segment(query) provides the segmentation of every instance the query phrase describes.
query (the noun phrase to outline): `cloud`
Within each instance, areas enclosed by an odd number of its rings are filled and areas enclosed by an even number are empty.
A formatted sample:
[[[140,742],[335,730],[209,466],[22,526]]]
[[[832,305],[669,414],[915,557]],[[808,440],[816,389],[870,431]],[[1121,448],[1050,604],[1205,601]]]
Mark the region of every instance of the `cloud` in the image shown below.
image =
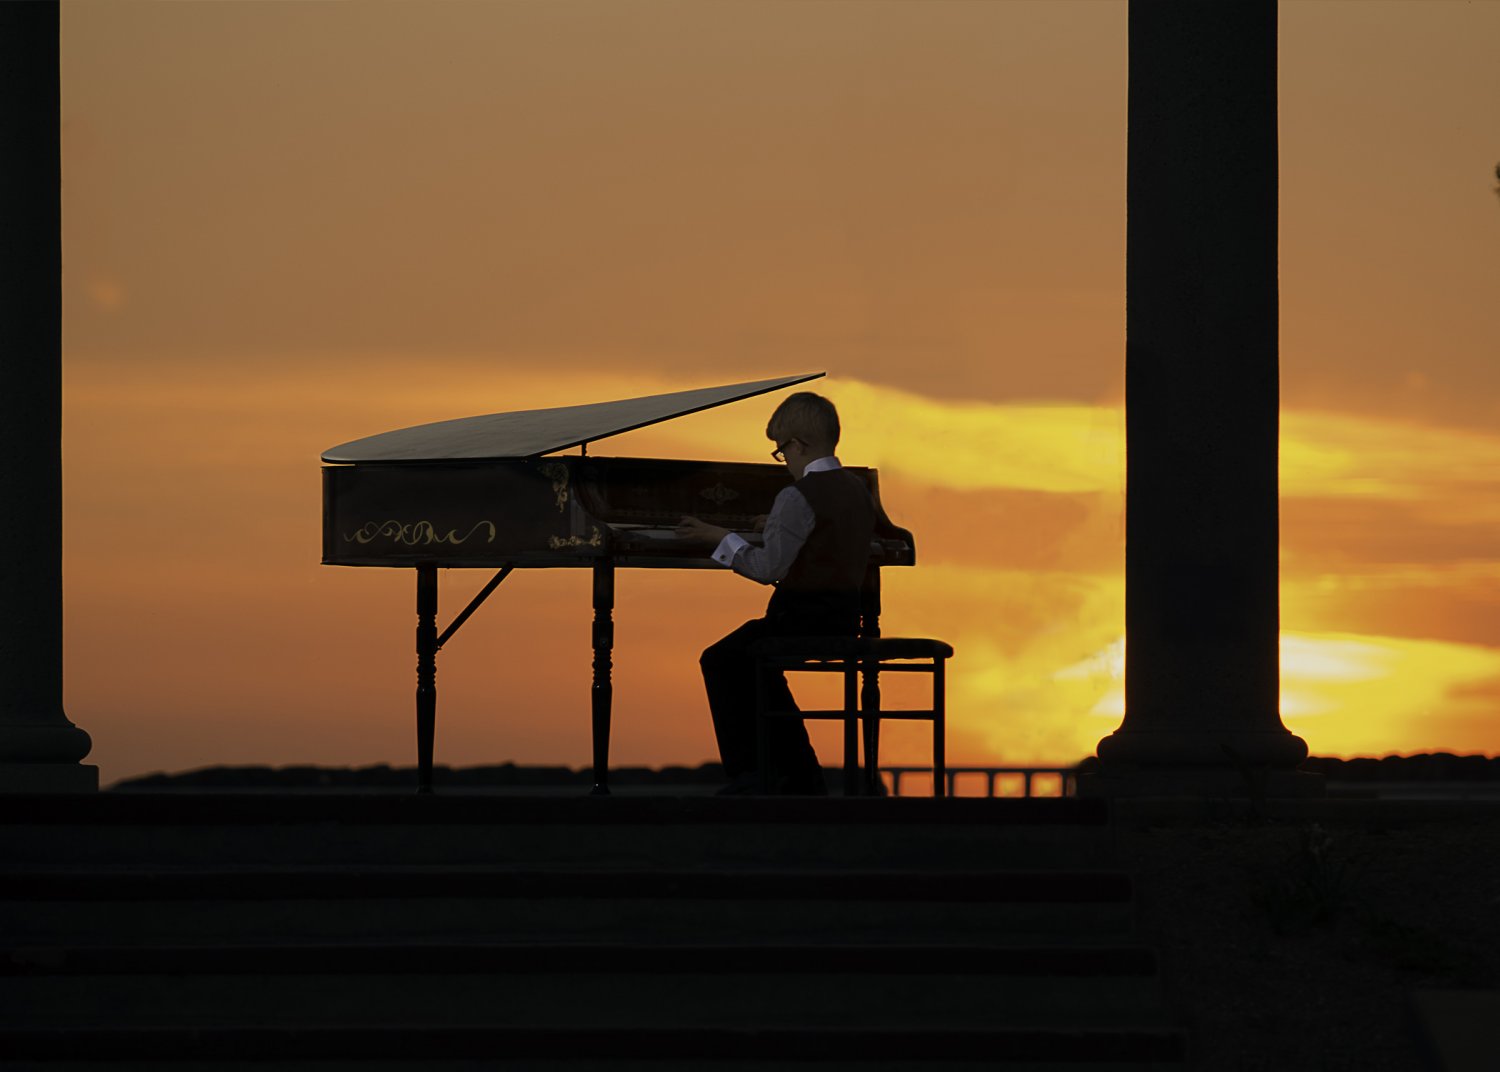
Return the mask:
[[[1119,491],[1124,487],[1123,413],[1113,406],[1039,403],[944,402],[901,390],[854,381],[839,381],[829,391],[846,415],[846,448],[852,457],[868,457],[878,464],[933,486],[962,491],[989,488],[1065,493]]]
[[[1425,504],[1437,517],[1449,523],[1500,522],[1500,436],[1476,430],[1445,427],[1319,411],[1284,411],[1281,421],[1281,490],[1283,497],[1348,498]]]
[[[569,405],[678,390],[737,379],[731,372],[683,377],[600,369],[588,353],[519,368],[478,356],[443,361],[440,373],[421,357],[371,354],[336,362],[319,355],[279,365],[247,360],[237,369],[217,370],[209,383],[194,363],[163,368],[144,378],[138,364],[90,364],[69,387],[79,402],[270,411],[282,417],[319,418],[327,444],[400,426],[480,413]],[[1125,486],[1125,417],[1121,406],[1047,402],[950,401],[842,376],[806,385],[835,399],[844,420],[842,454],[922,485],[962,492],[990,489],[1068,494],[1122,494]],[[1361,502],[1406,504],[1434,522],[1459,525],[1500,519],[1500,435],[1318,411],[1284,411],[1281,420],[1281,491],[1283,499],[1341,504],[1355,518]],[[765,461],[764,423],[777,397],[767,395],[630,433],[595,448],[603,451]],[[807,370],[744,369],[743,378]]]
[[[1453,718],[1493,717],[1493,698],[1477,688],[1500,680],[1500,649],[1470,644],[1369,635],[1287,633],[1282,636],[1282,702],[1284,722],[1319,754],[1386,754],[1393,751],[1469,750],[1478,742],[1445,739],[1444,732]],[[1480,748],[1494,751],[1493,737]]]
[[[1500,436],[1473,429],[1456,429],[1334,413],[1293,411],[1282,418],[1282,622],[1288,630],[1364,633],[1395,638],[1500,646]],[[1431,673],[1404,662],[1389,672],[1392,679],[1429,680]],[[1418,710],[1408,701],[1412,732],[1418,732]],[[1404,694],[1399,681],[1392,695]]]
[[[1500,694],[1500,650],[1480,645],[1361,634],[1283,632],[1281,639],[1281,715],[1286,726],[1306,740],[1314,754],[1386,754],[1394,751],[1453,750],[1477,747],[1472,733],[1466,741],[1443,738],[1453,724],[1492,716],[1496,696]],[[1124,716],[1125,637],[1119,636],[1078,662],[1055,671],[1051,678],[1061,689],[1097,697],[1088,712],[1106,725]],[[1492,733],[1480,748],[1494,751]]]
[[[887,571],[885,606],[889,633],[939,636],[955,646],[949,689],[950,720],[956,730],[992,761],[1045,764],[1072,762],[1088,754],[1108,729],[1088,714],[1118,682],[1118,672],[1108,663],[1089,663],[1096,653],[1118,643],[1124,612],[1123,576],[1020,569],[1009,570],[966,565],[919,566],[915,571]],[[1071,667],[1084,667],[1071,675],[1062,672]]]
[[[1442,488],[1434,487],[1431,498],[1420,500],[1355,497],[1284,497],[1281,506],[1281,539],[1284,573],[1303,577],[1378,570],[1390,575],[1401,574],[1414,581],[1440,575],[1445,568],[1486,563],[1500,564],[1500,519],[1468,516],[1497,510],[1493,501],[1467,502],[1468,489],[1453,489],[1446,500]],[[1490,498],[1500,493],[1498,488],[1481,494]]]

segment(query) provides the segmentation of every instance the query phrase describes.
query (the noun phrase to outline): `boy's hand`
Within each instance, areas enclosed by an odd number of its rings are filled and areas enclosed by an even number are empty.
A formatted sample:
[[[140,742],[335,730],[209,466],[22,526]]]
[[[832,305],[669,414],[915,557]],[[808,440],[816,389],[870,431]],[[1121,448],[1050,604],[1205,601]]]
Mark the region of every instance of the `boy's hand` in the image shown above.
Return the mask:
[[[768,519],[768,515],[756,515],[752,521],[752,527],[755,532],[764,532]]]
[[[694,517],[683,517],[676,528],[675,534],[678,538],[716,546],[730,530],[706,523]]]

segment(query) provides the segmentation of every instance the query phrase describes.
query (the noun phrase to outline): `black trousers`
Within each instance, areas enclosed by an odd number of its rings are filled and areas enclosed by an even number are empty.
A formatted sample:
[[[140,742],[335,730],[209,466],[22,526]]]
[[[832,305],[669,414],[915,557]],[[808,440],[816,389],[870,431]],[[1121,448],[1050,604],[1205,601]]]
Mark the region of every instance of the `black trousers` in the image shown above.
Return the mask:
[[[805,619],[798,617],[767,617],[749,621],[703,651],[700,662],[722,763],[730,779],[755,771],[758,765],[755,715],[757,696],[755,659],[751,649],[755,642],[768,637],[814,635],[855,635],[855,626],[842,620]],[[821,768],[802,721],[778,718],[769,724],[767,741],[771,767],[793,787],[822,782]],[[795,711],[796,704],[783,673],[771,672],[766,683],[768,700],[775,708]]]

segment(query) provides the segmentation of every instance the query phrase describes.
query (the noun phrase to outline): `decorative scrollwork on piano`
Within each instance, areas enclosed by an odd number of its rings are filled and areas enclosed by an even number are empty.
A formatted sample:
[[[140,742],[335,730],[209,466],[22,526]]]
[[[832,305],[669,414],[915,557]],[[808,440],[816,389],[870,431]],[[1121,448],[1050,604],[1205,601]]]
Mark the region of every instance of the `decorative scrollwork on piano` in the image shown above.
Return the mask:
[[[596,526],[592,528],[592,536],[587,539],[577,535],[566,537],[553,536],[549,538],[549,549],[554,550],[561,550],[573,548],[586,547],[598,548],[602,545],[603,539],[600,529]]]
[[[711,501],[718,507],[722,507],[727,503],[739,497],[739,492],[727,486],[721,481],[716,483],[711,487],[703,489],[699,492],[700,496]]]
[[[560,514],[565,508],[569,498],[569,471],[566,465],[554,462],[545,464],[540,467],[541,474],[552,481],[552,489],[555,495],[556,508]]]
[[[485,543],[493,543],[497,531],[495,523],[486,520],[477,522],[461,536],[455,528],[444,534],[439,533],[429,521],[422,521],[406,523],[396,520],[382,522],[369,522],[354,532],[344,535],[344,541],[366,545],[383,538],[405,546],[423,546],[437,544],[461,545],[481,529],[487,529]]]

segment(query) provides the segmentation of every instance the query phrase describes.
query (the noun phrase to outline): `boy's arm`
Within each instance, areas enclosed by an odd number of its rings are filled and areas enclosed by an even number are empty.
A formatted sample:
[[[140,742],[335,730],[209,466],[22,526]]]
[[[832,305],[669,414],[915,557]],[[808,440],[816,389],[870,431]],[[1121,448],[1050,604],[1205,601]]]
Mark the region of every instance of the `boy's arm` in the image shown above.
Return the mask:
[[[678,534],[705,537],[720,536],[712,556],[714,560],[759,583],[771,584],[784,578],[812,530],[815,520],[813,512],[805,497],[794,487],[787,487],[779,493],[764,526],[764,546],[756,547],[733,532],[707,525],[696,519],[684,519]]]

